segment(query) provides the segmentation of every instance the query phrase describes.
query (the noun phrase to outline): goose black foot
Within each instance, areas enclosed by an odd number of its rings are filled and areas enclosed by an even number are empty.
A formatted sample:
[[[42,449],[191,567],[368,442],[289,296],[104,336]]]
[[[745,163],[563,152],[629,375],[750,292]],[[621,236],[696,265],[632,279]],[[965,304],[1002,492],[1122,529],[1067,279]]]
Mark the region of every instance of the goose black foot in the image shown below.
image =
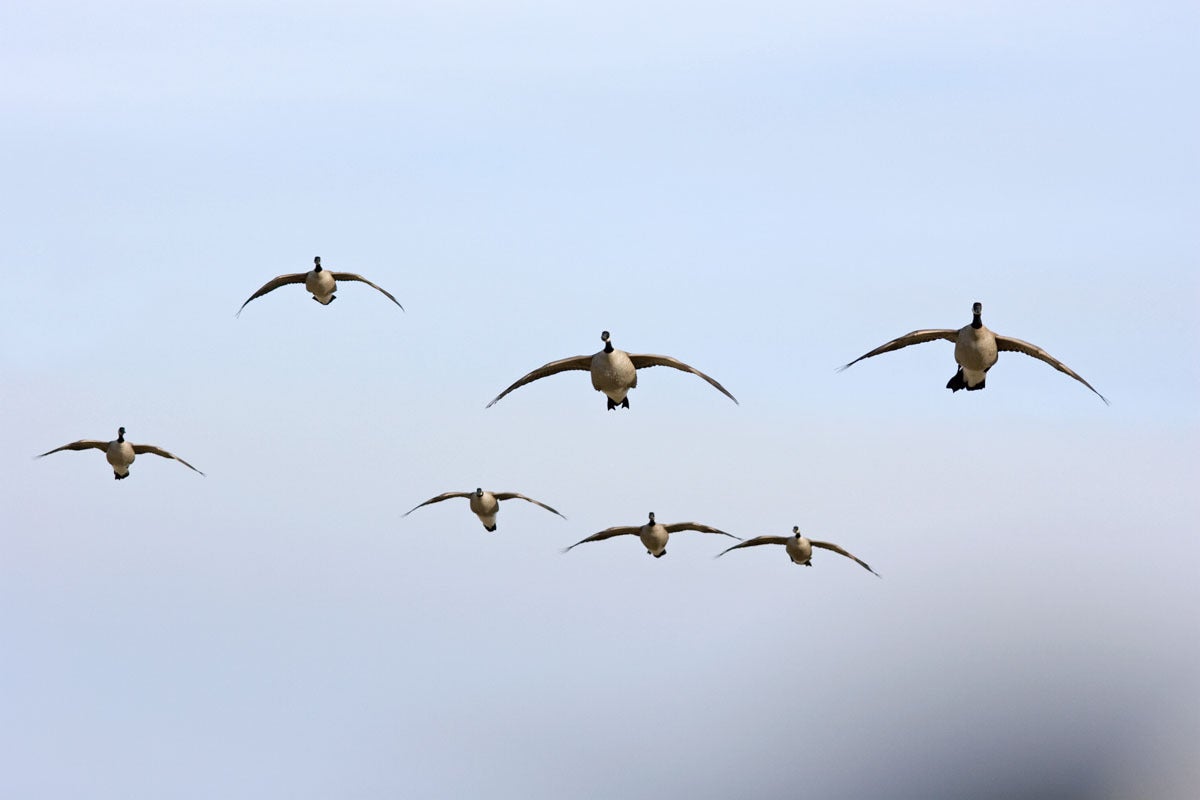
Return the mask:
[[[986,378],[978,384],[974,386],[968,385],[965,380],[961,367],[956,374],[950,380],[945,386],[953,392],[963,389],[970,391],[975,391],[984,389],[986,384]]]
[[[607,410],[612,410],[617,407],[615,402],[611,398],[607,398]]]
[[[114,472],[114,479],[117,480],[122,480],[128,477],[130,475],[127,473],[123,475]]]
[[[657,559],[662,557],[666,555],[666,551],[665,550],[657,554],[650,553]]]
[[[484,525],[485,529],[489,532],[494,532],[496,531],[498,526],[496,525],[488,526]]]
[[[623,399],[620,406],[625,409],[629,409],[630,405],[628,396]]]

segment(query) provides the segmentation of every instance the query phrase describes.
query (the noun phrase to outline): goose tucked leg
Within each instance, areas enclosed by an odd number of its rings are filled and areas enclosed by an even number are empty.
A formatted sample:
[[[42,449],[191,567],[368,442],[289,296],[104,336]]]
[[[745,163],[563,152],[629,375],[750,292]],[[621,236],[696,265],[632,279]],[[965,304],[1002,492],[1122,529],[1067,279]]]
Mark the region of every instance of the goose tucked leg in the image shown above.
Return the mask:
[[[986,373],[987,369],[980,370],[966,369],[960,365],[958,371],[954,377],[947,383],[946,388],[950,389],[955,392],[961,389],[969,391],[977,391],[985,388]]]
[[[496,531],[498,527],[495,523],[490,526],[484,525],[486,531],[490,532],[494,532]]]
[[[114,480],[122,480],[128,477],[130,473],[122,474],[114,472]]]
[[[660,558],[666,555],[666,551],[664,550],[658,554],[654,554],[650,551],[647,552],[651,554],[657,559]]]

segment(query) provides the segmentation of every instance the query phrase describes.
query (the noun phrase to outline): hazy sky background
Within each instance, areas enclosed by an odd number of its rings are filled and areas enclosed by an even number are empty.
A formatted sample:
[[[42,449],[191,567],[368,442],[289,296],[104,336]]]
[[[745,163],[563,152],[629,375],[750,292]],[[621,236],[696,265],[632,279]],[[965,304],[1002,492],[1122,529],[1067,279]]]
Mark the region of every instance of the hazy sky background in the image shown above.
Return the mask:
[[[6,455],[0,462],[0,796],[34,798],[596,797],[1193,798],[1200,790],[1200,569],[1199,154],[1200,11],[1194,3],[562,3],[238,3],[19,3],[0,6],[0,234],[7,263],[0,328]],[[1113,401],[1020,354],[1003,354],[984,392],[951,394],[952,346],[934,342],[834,371],[863,352],[917,327],[961,327],[979,299],[989,328],[1043,345]],[[673,355],[711,374],[741,400],[737,407],[695,377],[661,368],[642,373],[629,411],[608,412],[582,372],[555,376],[483,406],[513,380],[548,360],[597,351],[602,328],[625,350]],[[652,509],[664,521],[698,520],[746,537],[803,528],[868,560],[883,580],[826,551],[806,570],[772,547],[713,557],[727,542],[685,532],[655,561],[631,538],[559,549],[609,525],[640,523]],[[345,285],[326,309],[295,285],[236,308],[271,276],[308,269],[315,254],[332,269],[359,272],[396,294],[407,314],[362,284]],[[209,473],[143,455],[119,484],[99,452],[31,456],[79,438],[112,438],[120,425]],[[568,521],[514,500],[489,536],[460,500],[401,514],[432,495],[477,487],[524,492],[562,510]]]

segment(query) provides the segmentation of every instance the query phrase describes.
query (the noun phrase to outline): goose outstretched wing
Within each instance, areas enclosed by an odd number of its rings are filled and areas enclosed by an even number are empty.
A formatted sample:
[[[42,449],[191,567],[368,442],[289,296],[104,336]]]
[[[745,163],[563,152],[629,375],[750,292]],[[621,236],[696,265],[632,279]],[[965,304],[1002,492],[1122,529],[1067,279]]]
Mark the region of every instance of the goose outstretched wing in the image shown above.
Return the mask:
[[[572,549],[584,543],[600,541],[623,535],[635,535],[639,533],[641,527],[635,526],[619,526],[612,527],[594,534],[564,549],[564,553],[568,552]]]
[[[283,285],[299,283],[303,284],[308,273],[297,273],[277,276],[265,284],[245,301],[237,313],[238,316],[248,303],[253,300],[266,294]]]
[[[592,355],[581,355],[550,362],[532,371],[515,382],[503,391],[487,404],[488,409],[507,394],[520,387],[537,380],[561,372],[575,370],[590,371]]]
[[[694,522],[680,522],[662,526],[670,533],[674,533],[686,530],[691,530],[706,533],[723,535],[740,540],[740,538],[724,531],[713,527]]]
[[[398,306],[403,311],[403,307],[392,294],[388,292],[381,287],[360,275],[344,272],[331,272],[332,277],[337,281],[355,281],[364,283],[380,292]]]
[[[719,557],[730,551],[737,549],[762,545],[786,545],[788,538],[781,536],[759,536],[741,542],[719,553],[716,557]]]
[[[916,330],[890,341],[859,357],[839,368],[839,372],[844,371],[857,362],[865,359],[913,345],[941,339],[953,342],[957,341],[958,331],[947,329],[925,329],[923,330]]]
[[[1081,383],[1096,394],[1108,406],[1110,402],[1093,387],[1085,379],[1041,348],[1028,342],[1011,337],[995,335],[998,351],[1020,352],[1044,362]]]
[[[428,505],[444,501],[448,499],[457,498],[468,498],[472,496],[473,492],[447,492],[431,498],[419,504],[403,514],[402,516],[407,516],[419,508]]]
[[[541,502],[518,493],[510,492],[504,492],[502,493],[495,493],[494,495],[498,501],[513,499],[521,499],[543,508],[565,519],[567,518],[555,509]]]
[[[135,454],[153,454],[158,456],[175,460],[203,476],[205,474],[183,459],[161,448],[152,445],[142,444],[134,444],[133,449]]]
[[[109,442],[96,440],[81,440],[58,447],[36,457],[40,458],[53,453],[65,450],[70,450],[77,451],[89,449],[107,450]]]
[[[881,577],[865,562],[850,553],[841,547],[832,543],[814,540],[809,540],[812,546],[830,550],[849,558],[878,577]]]
[[[677,359],[668,356],[648,354],[630,354],[629,357],[635,368],[640,369],[656,366],[665,366],[696,375],[701,378],[737,404],[736,398],[718,382],[713,378],[693,367]]]

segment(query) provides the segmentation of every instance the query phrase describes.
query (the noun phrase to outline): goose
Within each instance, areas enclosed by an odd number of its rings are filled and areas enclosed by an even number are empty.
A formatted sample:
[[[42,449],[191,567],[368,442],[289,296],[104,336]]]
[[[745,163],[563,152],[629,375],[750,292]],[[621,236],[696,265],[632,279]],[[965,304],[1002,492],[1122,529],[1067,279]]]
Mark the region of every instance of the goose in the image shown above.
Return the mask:
[[[721,530],[694,522],[685,522],[666,525],[656,522],[654,511],[650,512],[647,524],[639,526],[622,526],[612,527],[592,535],[566,548],[564,553],[584,543],[604,540],[623,535],[638,535],[650,555],[657,559],[665,555],[669,534],[687,530],[723,535],[740,540],[740,538]]]
[[[480,487],[473,492],[447,492],[429,499],[411,509],[402,516],[406,516],[421,507],[454,498],[469,498],[469,508],[480,520],[486,530],[491,533],[497,530],[496,517],[498,513],[500,500],[521,499],[543,508],[565,519],[563,515],[552,507],[531,498],[515,492],[495,492],[485,491]]]
[[[380,292],[404,311],[403,307],[394,296],[379,286],[359,275],[346,272],[334,272],[323,269],[319,255],[314,260],[314,268],[308,272],[282,275],[276,277],[264,285],[247,299],[239,310],[238,316],[249,302],[287,284],[304,284],[306,289],[313,295],[312,299],[323,305],[329,305],[336,297],[337,281],[355,281],[364,283]]]
[[[720,557],[731,550],[762,545],[775,544],[785,545],[787,553],[793,563],[811,567],[811,558],[814,547],[831,550],[853,560],[877,577],[881,577],[868,564],[837,545],[827,542],[812,540],[801,534],[798,526],[793,526],[793,535],[789,537],[777,536],[761,536],[746,540],[723,551],[716,557]]]
[[[105,450],[107,461],[114,469],[114,479],[123,480],[129,476],[129,466],[134,462],[136,455],[148,453],[175,460],[204,476],[204,474],[189,463],[175,455],[156,446],[143,444],[133,444],[125,439],[126,428],[119,427],[117,439],[108,442],[97,440],[80,440],[51,450],[38,456],[40,458],[64,450],[79,451],[89,449]]]
[[[1109,401],[1077,373],[1036,345],[1010,337],[997,335],[984,326],[981,319],[982,303],[976,302],[972,306],[973,319],[970,324],[957,330],[943,329],[916,330],[884,344],[838,369],[842,372],[861,360],[916,344],[940,339],[955,342],[955,358],[959,369],[945,386],[953,392],[963,389],[973,391],[985,389],[986,372],[996,363],[1000,351],[1019,352],[1042,361],[1080,382],[1098,396],[1108,406]]]
[[[661,355],[631,354],[614,348],[608,331],[603,331],[601,337],[605,347],[595,354],[571,357],[548,363],[532,371],[512,384],[487,404],[488,409],[510,392],[533,381],[561,372],[573,370],[590,371],[593,388],[607,395],[607,409],[612,410],[617,407],[629,408],[628,391],[637,386],[637,370],[655,366],[666,366],[697,375],[737,404],[737,400],[717,381],[700,371],[676,359]]]

